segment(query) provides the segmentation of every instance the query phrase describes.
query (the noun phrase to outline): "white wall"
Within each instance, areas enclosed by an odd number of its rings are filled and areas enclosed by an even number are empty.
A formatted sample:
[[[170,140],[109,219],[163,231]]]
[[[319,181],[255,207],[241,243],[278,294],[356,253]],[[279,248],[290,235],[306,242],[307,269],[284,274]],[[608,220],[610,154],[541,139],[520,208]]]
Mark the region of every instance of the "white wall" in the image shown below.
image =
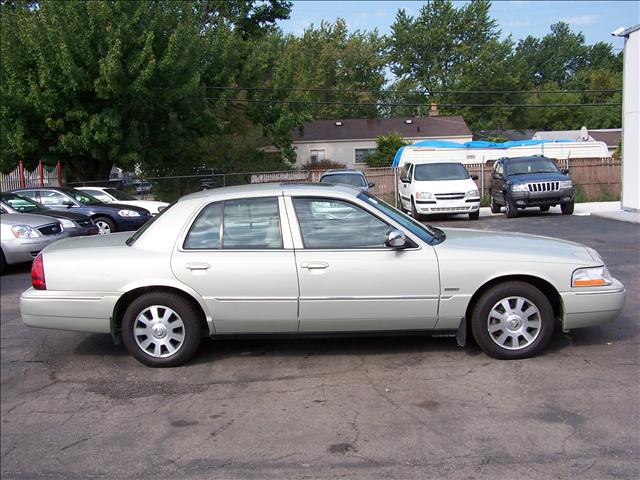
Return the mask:
[[[305,165],[310,163],[310,150],[324,149],[328,160],[344,164],[349,168],[354,168],[366,167],[366,164],[355,164],[355,149],[376,148],[377,145],[375,139],[361,139],[363,140],[333,141],[296,142],[292,145],[296,151],[296,167],[301,168]],[[407,141],[415,142],[425,140],[442,140],[463,143],[473,140],[471,136],[464,136],[460,137],[435,137],[408,138]]]
[[[623,103],[623,134],[622,169],[622,209],[640,212],[640,111],[640,30],[635,30],[625,39],[624,62]]]

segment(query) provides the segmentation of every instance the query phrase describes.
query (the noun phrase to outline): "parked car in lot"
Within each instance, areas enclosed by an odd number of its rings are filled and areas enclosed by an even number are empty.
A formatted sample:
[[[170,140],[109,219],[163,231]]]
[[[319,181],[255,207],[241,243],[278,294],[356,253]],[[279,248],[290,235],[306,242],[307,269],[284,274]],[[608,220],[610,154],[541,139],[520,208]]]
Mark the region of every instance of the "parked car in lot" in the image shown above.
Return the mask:
[[[170,204],[164,202],[149,200],[139,200],[131,195],[114,188],[108,187],[74,187],[78,190],[88,193],[99,200],[105,203],[118,203],[124,205],[130,205],[140,207],[146,209],[153,215],[157,215],[160,209],[165,208]]]
[[[506,158],[495,161],[489,190],[492,213],[500,213],[501,207],[505,207],[506,215],[510,218],[516,217],[520,208],[539,207],[541,211],[548,211],[551,206],[561,205],[562,214],[572,214],[574,210],[574,185],[568,174],[568,170],[560,170],[552,159],[541,156]]]
[[[601,324],[613,320],[623,308],[625,287],[611,276],[597,251],[576,243],[537,236],[458,229],[440,229],[422,224],[369,194],[353,187],[306,184],[260,184],[217,189],[186,195],[135,233],[67,239],[48,247],[33,264],[33,287],[21,294],[21,317],[28,326],[105,333],[120,336],[133,357],[150,366],[175,366],[192,357],[203,335],[274,334],[341,334],[347,332],[421,331],[455,335],[463,345],[468,327],[481,348],[492,357],[510,359],[529,357],[543,350],[558,324],[565,330]]]
[[[53,210],[66,211],[74,211],[89,216],[99,228],[99,233],[106,234],[121,231],[130,231],[139,229],[151,216],[148,210],[139,207],[114,203],[103,203],[89,194],[72,188],[54,187],[43,187],[15,190],[13,193],[30,198]]]
[[[410,212],[413,217],[419,220],[426,214],[468,214],[470,219],[475,220],[479,219],[480,197],[477,186],[474,181],[478,176],[471,176],[460,162],[440,160],[405,162],[398,179],[398,204],[403,211]]]
[[[368,190],[374,187],[376,183],[369,182],[364,173],[357,169],[337,169],[333,170],[328,170],[323,173],[319,179],[320,183],[326,183],[350,185],[364,190]]]
[[[0,270],[4,271],[7,265],[32,261],[42,249],[52,243],[69,236],[59,221],[51,217],[38,215],[6,213],[4,209],[0,209]]]
[[[46,216],[54,218],[60,221],[64,230],[70,236],[81,236],[98,234],[99,230],[90,217],[79,213],[68,211],[61,211],[50,209],[27,197],[22,197],[16,194],[4,192],[0,194],[0,209],[5,213],[27,213]]]

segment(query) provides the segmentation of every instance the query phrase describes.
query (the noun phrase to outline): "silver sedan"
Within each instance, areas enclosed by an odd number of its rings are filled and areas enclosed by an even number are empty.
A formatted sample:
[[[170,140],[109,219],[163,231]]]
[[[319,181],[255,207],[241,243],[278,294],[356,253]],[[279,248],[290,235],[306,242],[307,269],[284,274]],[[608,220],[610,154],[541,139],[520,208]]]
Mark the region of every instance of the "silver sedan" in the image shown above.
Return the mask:
[[[127,349],[140,361],[151,366],[175,366],[193,357],[202,337],[248,334],[332,334],[398,331],[455,335],[462,346],[469,333],[489,356],[502,359],[524,358],[542,351],[558,324],[565,330],[602,324],[615,319],[624,305],[625,287],[610,275],[597,251],[576,243],[536,236],[457,229],[439,229],[421,224],[368,193],[348,186],[265,184],[211,190],[185,196],[136,232],[64,240],[45,249],[33,268],[34,286],[21,296],[21,312],[24,323],[37,327],[107,333],[122,339]]]

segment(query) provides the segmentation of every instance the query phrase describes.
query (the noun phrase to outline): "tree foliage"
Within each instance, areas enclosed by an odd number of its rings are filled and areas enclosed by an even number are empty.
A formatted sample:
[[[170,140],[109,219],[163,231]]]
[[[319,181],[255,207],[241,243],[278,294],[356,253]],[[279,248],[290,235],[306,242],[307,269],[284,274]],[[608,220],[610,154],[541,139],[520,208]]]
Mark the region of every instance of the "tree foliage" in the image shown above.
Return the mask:
[[[365,159],[369,167],[386,167],[390,166],[397,151],[400,148],[411,143],[405,140],[402,135],[396,132],[392,132],[387,135],[378,136],[376,140],[377,146],[376,150],[373,152],[368,154]]]

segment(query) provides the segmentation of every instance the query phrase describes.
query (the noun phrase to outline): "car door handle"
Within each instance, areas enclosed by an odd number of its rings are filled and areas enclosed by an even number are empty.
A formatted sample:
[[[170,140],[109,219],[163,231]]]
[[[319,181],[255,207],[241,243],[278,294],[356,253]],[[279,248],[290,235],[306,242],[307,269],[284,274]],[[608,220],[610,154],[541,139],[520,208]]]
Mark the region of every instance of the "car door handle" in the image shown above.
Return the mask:
[[[196,270],[208,270],[210,267],[210,265],[206,263],[188,263],[185,265],[186,269],[193,271]]]
[[[324,269],[328,268],[329,264],[324,262],[301,262],[301,265],[300,263],[301,268],[305,268],[310,270],[317,269]]]

